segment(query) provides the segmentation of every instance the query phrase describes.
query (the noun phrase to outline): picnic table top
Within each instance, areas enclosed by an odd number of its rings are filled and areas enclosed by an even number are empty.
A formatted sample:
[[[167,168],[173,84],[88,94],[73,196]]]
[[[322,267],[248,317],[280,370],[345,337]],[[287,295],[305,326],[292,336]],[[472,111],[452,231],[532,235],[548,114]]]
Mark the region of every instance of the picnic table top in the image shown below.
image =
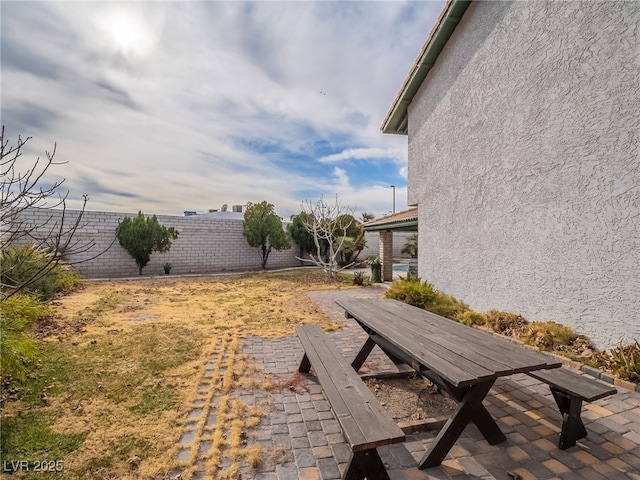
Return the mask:
[[[543,369],[559,368],[562,363],[549,356],[543,355],[500,337],[475,329],[413,306],[391,299],[345,299],[336,301],[345,311],[348,316],[354,318],[369,334],[377,335],[391,344],[404,356],[412,359],[413,367],[422,366],[457,387],[464,387],[499,377]]]

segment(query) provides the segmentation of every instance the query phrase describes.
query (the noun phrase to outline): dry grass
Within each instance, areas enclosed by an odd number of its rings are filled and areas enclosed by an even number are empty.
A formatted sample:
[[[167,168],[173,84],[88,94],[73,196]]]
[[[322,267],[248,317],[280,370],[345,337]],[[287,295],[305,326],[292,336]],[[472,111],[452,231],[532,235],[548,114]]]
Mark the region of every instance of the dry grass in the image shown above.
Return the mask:
[[[241,353],[243,336],[253,334],[269,337],[295,335],[295,325],[315,322],[328,329],[337,328],[306,295],[307,291],[350,287],[327,283],[322,272],[305,269],[293,272],[219,277],[150,279],[88,283],[79,291],[55,302],[55,328],[47,327],[47,337],[43,341],[42,366],[22,389],[19,400],[11,402],[2,410],[3,434],[11,437],[3,442],[3,457],[13,461],[28,458],[42,460],[43,451],[31,451],[21,438],[27,413],[50,419],[42,428],[54,438],[73,435],[82,440],[78,446],[60,454],[62,458],[46,458],[64,461],[64,478],[161,479],[176,465],[177,442],[184,428],[185,420],[195,400],[204,400],[200,421],[192,427],[197,440],[210,440],[213,446],[206,455],[207,471],[218,478],[236,478],[240,463],[257,466],[265,454],[257,445],[248,443],[251,428],[257,426],[264,412],[229,396],[236,389],[260,389],[269,383],[258,372],[251,359]],[[205,364],[214,358],[212,380],[204,391],[200,382],[205,373]],[[186,480],[192,475],[197,452],[195,446],[184,464]],[[205,425],[211,408],[218,419],[215,425]],[[29,477],[22,474],[13,478]]]

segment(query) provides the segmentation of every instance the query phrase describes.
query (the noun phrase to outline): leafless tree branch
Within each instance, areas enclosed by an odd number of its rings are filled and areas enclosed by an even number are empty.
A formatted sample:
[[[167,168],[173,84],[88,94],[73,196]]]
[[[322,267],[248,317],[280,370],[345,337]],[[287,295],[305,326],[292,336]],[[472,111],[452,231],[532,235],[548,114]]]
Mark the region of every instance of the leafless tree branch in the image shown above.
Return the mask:
[[[0,173],[2,177],[0,184],[0,249],[4,251],[10,245],[20,245],[46,252],[48,262],[28,279],[23,279],[16,285],[2,285],[4,292],[2,300],[14,295],[42,277],[59,265],[63,258],[89,251],[95,246],[95,240],[83,241],[74,238],[77,231],[85,225],[82,220],[89,197],[84,194],[82,207],[71,221],[67,209],[68,192],[61,194],[57,193],[65,180],[59,180],[47,185],[45,181],[45,175],[52,166],[67,163],[55,161],[56,147],[55,143],[52,152],[45,152],[46,160],[37,159],[29,164],[22,161],[23,149],[31,137],[23,138],[19,136],[15,145],[9,145],[9,140],[5,138],[5,129],[3,125],[0,135]],[[32,223],[26,221],[23,214],[28,210],[35,208],[45,211],[52,211],[48,218]],[[107,250],[103,250],[84,262],[95,258]],[[69,266],[79,262],[64,262]],[[58,210],[54,215],[53,209]]]

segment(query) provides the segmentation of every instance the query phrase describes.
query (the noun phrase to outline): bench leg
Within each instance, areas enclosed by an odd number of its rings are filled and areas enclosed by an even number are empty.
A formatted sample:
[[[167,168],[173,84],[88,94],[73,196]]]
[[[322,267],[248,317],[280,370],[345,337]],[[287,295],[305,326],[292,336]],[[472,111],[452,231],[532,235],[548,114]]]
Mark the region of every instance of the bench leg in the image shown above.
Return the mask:
[[[501,443],[506,438],[486,409],[481,403],[493,385],[496,380],[491,380],[468,387],[463,397],[459,401],[456,411],[441,430],[429,450],[419,463],[418,468],[422,469],[440,465],[469,422],[473,421],[491,444]]]
[[[305,353],[298,368],[298,372],[303,373],[309,373],[311,366],[311,364],[306,353]]]
[[[560,434],[559,447],[562,451],[575,445],[577,440],[587,436],[587,432],[581,417],[582,400],[555,389],[551,387],[551,391],[563,417],[562,429]]]
[[[382,461],[376,449],[372,449],[353,453],[343,476],[343,480],[362,480],[365,478],[368,480],[391,480]]]

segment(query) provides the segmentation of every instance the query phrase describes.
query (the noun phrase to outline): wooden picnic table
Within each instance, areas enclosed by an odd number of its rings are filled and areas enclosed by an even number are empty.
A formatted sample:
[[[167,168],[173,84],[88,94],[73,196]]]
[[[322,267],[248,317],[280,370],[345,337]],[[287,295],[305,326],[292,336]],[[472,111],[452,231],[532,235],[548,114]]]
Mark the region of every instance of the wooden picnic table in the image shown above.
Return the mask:
[[[458,407],[442,429],[419,464],[420,469],[439,465],[457,440],[469,422],[473,422],[491,445],[502,442],[507,439],[482,403],[498,377],[544,369],[559,368],[561,363],[548,356],[542,355],[504,339],[395,300],[387,299],[345,299],[336,302],[345,310],[346,317],[354,319],[368,333],[368,338],[352,362],[352,367],[358,371],[375,345],[379,346],[395,364],[405,363],[430,380],[456,400]]]

